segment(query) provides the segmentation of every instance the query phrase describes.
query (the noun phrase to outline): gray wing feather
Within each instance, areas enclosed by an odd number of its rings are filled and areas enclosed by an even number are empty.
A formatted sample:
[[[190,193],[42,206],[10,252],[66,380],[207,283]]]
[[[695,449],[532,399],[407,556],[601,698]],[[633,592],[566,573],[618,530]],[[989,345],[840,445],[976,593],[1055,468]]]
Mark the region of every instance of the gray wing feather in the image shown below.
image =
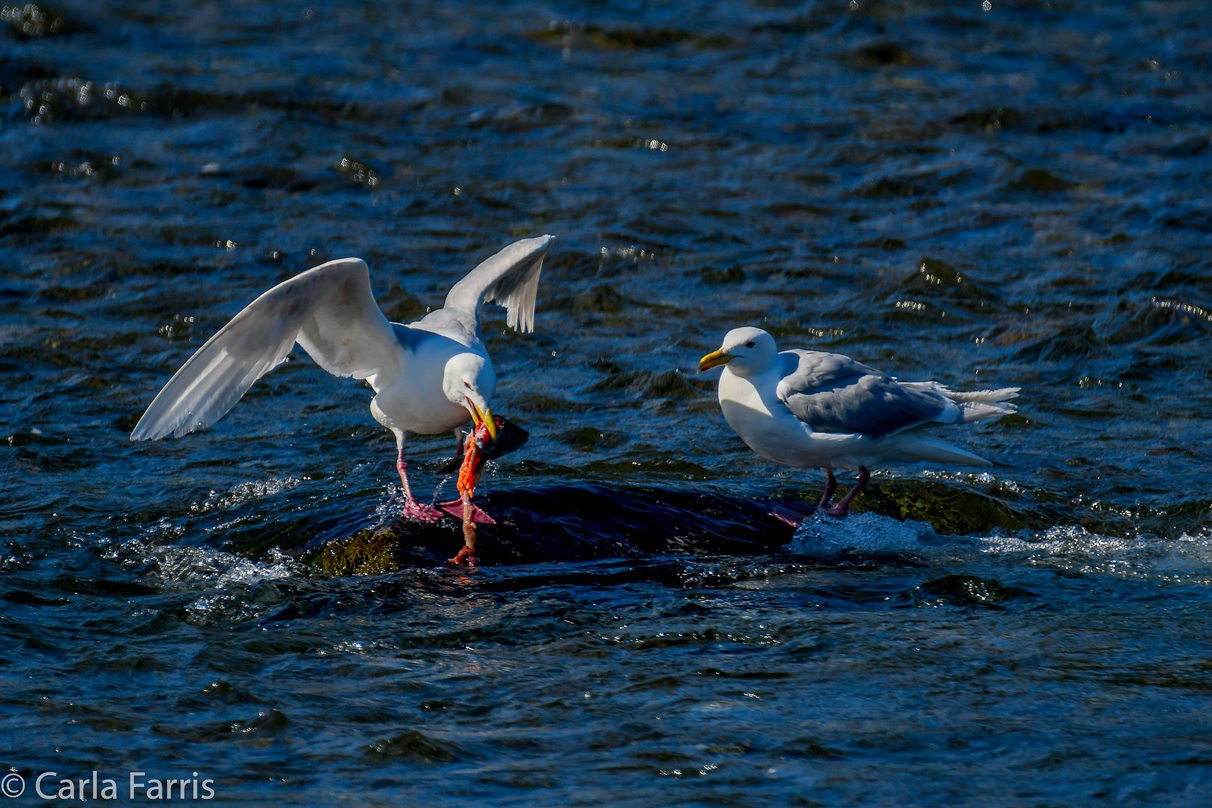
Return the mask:
[[[814,431],[845,434],[854,433],[878,437],[929,423],[955,423],[963,418],[959,408],[937,386],[916,384],[904,385],[882,372],[842,355],[798,350],[781,353],[784,376],[777,389],[777,396],[797,418],[809,425]]]
[[[444,310],[455,316],[475,335],[479,335],[479,311],[483,302],[495,302],[507,308],[507,326],[526,333],[533,331],[535,306],[542,263],[553,236],[546,235],[515,242],[481,263],[451,289],[445,301]]]
[[[131,440],[156,439],[170,434],[179,436],[211,424],[223,416],[260,377],[282,363],[297,341],[320,366],[334,375],[367,379],[377,387],[389,383],[401,370],[404,349],[372,297],[367,266],[361,259],[351,258],[326,263],[307,271],[267,291],[238,314],[191,357],[157,395],[132,432]]]

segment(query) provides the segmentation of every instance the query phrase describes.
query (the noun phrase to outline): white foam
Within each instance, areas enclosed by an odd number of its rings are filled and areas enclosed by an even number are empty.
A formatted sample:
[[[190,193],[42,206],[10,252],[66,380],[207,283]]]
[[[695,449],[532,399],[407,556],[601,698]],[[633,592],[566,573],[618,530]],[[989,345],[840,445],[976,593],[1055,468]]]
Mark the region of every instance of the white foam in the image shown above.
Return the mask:
[[[1118,537],[1094,533],[1081,526],[1055,526],[1039,532],[1024,530],[1012,536],[996,534],[961,536],[939,536],[928,523],[899,520],[866,512],[839,519],[816,515],[802,523],[785,549],[794,555],[817,560],[831,560],[847,554],[874,557],[909,553],[923,560],[936,563],[983,559],[1009,565],[1025,565],[1087,574],[1212,586],[1212,531],[1168,539],[1149,534],[1130,537]]]
[[[1114,537],[1090,532],[1079,526],[1058,526],[1035,534],[1025,533],[1012,537],[987,537],[980,539],[981,550],[987,555],[1021,563],[1084,573],[1111,575],[1124,578],[1159,579],[1185,583],[1212,583],[1212,537],[1206,531],[1194,536],[1185,533],[1175,540],[1149,535],[1130,537]]]
[[[258,616],[258,610],[238,596],[228,593],[220,593],[213,595],[201,597],[187,605],[185,608],[191,622],[197,625],[220,625],[254,619]]]
[[[105,556],[129,565],[152,565],[149,574],[168,584],[190,585],[203,584],[224,588],[236,584],[250,585],[261,581],[288,578],[299,573],[298,562],[276,549],[271,550],[264,561],[260,562],[214,548],[171,545],[152,545],[138,539],[125,542],[119,547],[106,552]]]
[[[802,522],[785,549],[795,555],[814,557],[830,557],[849,552],[874,555],[902,553],[916,553],[936,549],[946,543],[928,523],[909,520],[903,521],[869,512],[863,512],[839,519],[823,515],[816,515]]]

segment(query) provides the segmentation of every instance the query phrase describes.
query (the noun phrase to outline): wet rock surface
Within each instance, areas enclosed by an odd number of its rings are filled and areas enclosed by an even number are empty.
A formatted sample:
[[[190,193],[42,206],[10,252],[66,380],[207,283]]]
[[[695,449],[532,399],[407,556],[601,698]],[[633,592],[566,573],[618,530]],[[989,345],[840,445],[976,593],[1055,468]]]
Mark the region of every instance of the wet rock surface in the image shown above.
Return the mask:
[[[791,539],[792,528],[771,514],[771,505],[667,488],[629,489],[562,486],[536,489],[517,489],[476,500],[498,523],[479,527],[478,554],[483,565],[539,563],[549,561],[579,561],[671,555],[753,554],[774,551]],[[442,564],[463,542],[454,519],[432,524],[398,521],[362,530],[350,537],[332,540],[308,552],[310,563],[332,574],[378,574],[420,565]]]

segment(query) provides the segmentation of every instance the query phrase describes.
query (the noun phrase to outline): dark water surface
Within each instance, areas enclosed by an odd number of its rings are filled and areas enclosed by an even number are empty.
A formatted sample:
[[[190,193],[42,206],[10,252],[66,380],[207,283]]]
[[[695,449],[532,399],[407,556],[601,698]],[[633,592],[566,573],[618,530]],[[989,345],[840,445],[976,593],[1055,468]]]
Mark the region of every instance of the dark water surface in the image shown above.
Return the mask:
[[[1212,252],[1212,19],[1204,2],[910,2],[493,4],[164,2],[92,0],[54,8],[3,7],[0,54],[0,765],[26,777],[29,805],[37,774],[210,778],[223,804],[491,805],[1205,805],[1212,797],[1212,462]],[[480,487],[500,526],[481,530],[484,567],[457,571],[441,563],[460,544],[459,528],[400,525],[391,436],[371,420],[365,386],[329,377],[301,354],[261,382],[219,425],[184,439],[134,445],[126,439],[138,415],[189,353],[263,289],[327,258],[364,256],[385,311],[411,320],[475,263],[515,237],[557,235],[545,268],[534,336],[509,333],[494,309],[487,337],[502,382],[495,408],[531,431],[529,444],[495,464]],[[792,530],[768,516],[769,505],[813,502],[821,479],[762,462],[729,431],[695,362],[738,324],[763,325],[784,345],[840,350],[910,380],[934,378],[960,389],[1021,385],[1021,414],[947,436],[998,463],[987,474],[919,467],[881,471],[857,516]],[[418,488],[453,496],[446,435],[412,443]]]

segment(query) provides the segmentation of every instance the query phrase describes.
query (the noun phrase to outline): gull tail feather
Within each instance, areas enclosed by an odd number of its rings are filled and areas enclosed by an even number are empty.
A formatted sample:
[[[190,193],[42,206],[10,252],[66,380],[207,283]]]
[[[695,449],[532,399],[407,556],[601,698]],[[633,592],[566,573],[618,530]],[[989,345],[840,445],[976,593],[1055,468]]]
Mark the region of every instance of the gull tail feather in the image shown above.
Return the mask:
[[[1003,389],[965,392],[951,392],[949,397],[961,407],[963,414],[962,422],[967,423],[1012,414],[1017,411],[1017,406],[1008,401],[1018,397],[1020,388],[1001,388]]]

